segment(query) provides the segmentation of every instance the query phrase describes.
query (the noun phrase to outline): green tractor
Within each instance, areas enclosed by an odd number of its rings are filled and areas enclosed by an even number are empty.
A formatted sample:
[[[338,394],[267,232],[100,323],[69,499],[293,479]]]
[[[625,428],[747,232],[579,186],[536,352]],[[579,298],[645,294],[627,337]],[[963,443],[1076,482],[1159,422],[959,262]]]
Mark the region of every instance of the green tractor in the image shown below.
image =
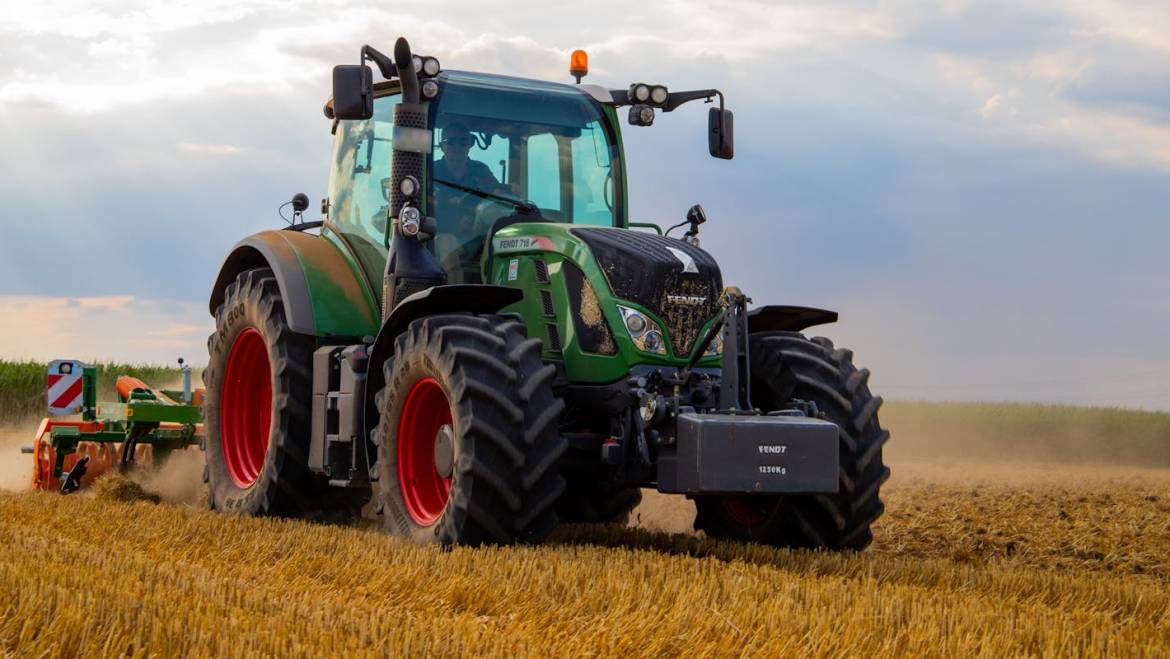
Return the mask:
[[[677,91],[641,83],[616,91],[580,82],[587,68],[583,51],[572,56],[573,85],[442,69],[435,58],[416,56],[400,38],[391,57],[365,45],[358,64],[334,67],[332,97],[324,109],[335,137],[323,221],[304,221],[308,197],[295,195],[290,227],[254,234],[235,245],[220,270],[209,300],[217,331],[210,337],[203,412],[210,506],[226,513],[334,518],[358,515],[369,502],[389,533],[423,542],[478,545],[540,542],[561,522],[622,522],[641,499],[641,487],[688,496],[697,504],[695,527],[709,535],[784,546],[862,548],[871,541],[870,525],[883,511],[878,490],[889,474],[881,455],[889,434],[880,427],[866,370],[853,367],[850,352],[801,331],[837,319],[835,312],[792,306],[755,306],[739,289],[724,286],[718,264],[698,243],[703,208],[692,207],[675,238],[655,225],[630,223],[619,111],[628,107],[628,123],[642,126],[692,100],[719,101],[709,109],[708,151],[717,158],[733,158],[732,116],[718,90]]]

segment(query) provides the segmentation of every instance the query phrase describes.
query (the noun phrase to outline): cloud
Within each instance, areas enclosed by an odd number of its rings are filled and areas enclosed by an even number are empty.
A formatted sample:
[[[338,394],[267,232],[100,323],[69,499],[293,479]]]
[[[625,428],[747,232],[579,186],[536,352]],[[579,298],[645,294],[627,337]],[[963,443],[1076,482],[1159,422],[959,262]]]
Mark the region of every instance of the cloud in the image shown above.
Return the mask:
[[[854,346],[893,396],[1026,398],[1170,407],[1170,400],[1150,383],[1167,369],[1170,230],[1170,66],[1165,58],[1170,8],[1157,4],[1076,1],[818,2],[595,2],[584,16],[577,5],[444,0],[422,10],[323,0],[170,4],[131,0],[113,5],[47,2],[7,7],[0,24],[0,198],[5,198],[5,238],[0,248],[0,294],[7,294],[0,354],[150,355],[155,361],[200,355],[211,322],[204,305],[216,271],[233,242],[254,231],[282,226],[275,209],[297,191],[324,197],[331,136],[322,112],[332,64],[353,63],[363,42],[390,50],[393,36],[405,33],[418,51],[439,57],[446,67],[567,81],[568,52],[584,46],[592,57],[588,81],[620,88],[635,80],[666,83],[673,89],[720,87],[736,114],[737,160],[726,162],[706,158],[703,108],[687,106],[644,129],[624,127],[632,219],[674,223],[696,201],[709,211],[702,242],[723,264],[726,282],[740,284],[759,301],[836,307],[843,323],[824,330]],[[1013,369],[1049,373],[1056,385],[1009,374]],[[37,328],[12,320],[22,303]]]
[[[26,358],[46,361],[59,358],[75,358],[85,360],[111,360],[134,363],[173,363],[176,358],[184,357],[196,364],[206,360],[206,337],[215,329],[204,304],[138,298],[134,296],[115,296],[99,298],[76,298],[0,295],[0,334],[4,344],[0,354],[9,358]]]
[[[199,153],[215,155],[235,155],[240,153],[244,150],[237,146],[228,144],[202,144],[187,142],[180,142],[175,145],[180,150],[193,153]]]

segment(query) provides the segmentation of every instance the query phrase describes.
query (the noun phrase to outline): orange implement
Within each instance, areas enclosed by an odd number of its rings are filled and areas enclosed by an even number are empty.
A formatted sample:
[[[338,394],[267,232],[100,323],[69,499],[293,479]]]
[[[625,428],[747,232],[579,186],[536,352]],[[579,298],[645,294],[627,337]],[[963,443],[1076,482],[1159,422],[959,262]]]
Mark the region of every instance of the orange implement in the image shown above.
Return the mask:
[[[129,400],[130,394],[136,389],[140,389],[153,392],[162,401],[174,404],[180,404],[182,401],[176,401],[165,395],[160,391],[154,390],[141,380],[131,376],[122,376],[117,379],[115,387],[120,399],[124,401]],[[203,387],[192,390],[192,405],[199,408],[202,404],[204,391]]]
[[[142,389],[148,391],[153,390],[141,380],[137,378],[129,376],[121,376],[117,379],[115,387],[120,399],[124,401],[129,400],[131,392],[136,389]]]
[[[103,422],[72,421],[59,421],[44,419],[37,430],[34,443],[32,486],[35,490],[55,491],[60,489],[61,480],[53,476],[56,452],[51,443],[51,431],[53,427],[64,426],[75,426],[82,432],[96,432],[102,430]],[[89,456],[86,473],[81,480],[82,487],[91,485],[96,478],[118,465],[120,458],[121,444],[90,442],[79,442],[76,453],[66,456],[63,462],[63,471],[68,473],[82,456]],[[150,445],[137,445],[135,449],[135,464],[147,466],[151,464],[152,453]]]

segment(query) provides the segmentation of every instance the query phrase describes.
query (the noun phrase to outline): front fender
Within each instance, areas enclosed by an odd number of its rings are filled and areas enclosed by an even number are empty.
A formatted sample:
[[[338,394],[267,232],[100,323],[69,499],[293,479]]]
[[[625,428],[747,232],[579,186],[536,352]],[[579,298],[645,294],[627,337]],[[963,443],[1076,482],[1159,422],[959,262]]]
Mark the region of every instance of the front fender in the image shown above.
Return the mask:
[[[770,305],[752,309],[747,315],[749,332],[778,331],[800,331],[813,326],[836,322],[838,318],[838,312],[809,307],[778,305]]]
[[[382,365],[394,352],[395,339],[416,319],[438,314],[456,313],[489,314],[522,300],[524,291],[514,287],[491,285],[442,285],[432,287],[409,296],[396,306],[383,324],[370,351],[365,398],[366,438],[370,435],[378,419],[374,398],[385,385]]]
[[[376,298],[351,259],[338,245],[326,237],[293,231],[269,230],[252,235],[240,241],[232,248],[220,269],[211,292],[209,310],[213,317],[224,299],[226,288],[243,270],[266,267],[272,270],[277,281],[290,328],[297,333],[334,339],[356,339],[377,334],[379,310]]]

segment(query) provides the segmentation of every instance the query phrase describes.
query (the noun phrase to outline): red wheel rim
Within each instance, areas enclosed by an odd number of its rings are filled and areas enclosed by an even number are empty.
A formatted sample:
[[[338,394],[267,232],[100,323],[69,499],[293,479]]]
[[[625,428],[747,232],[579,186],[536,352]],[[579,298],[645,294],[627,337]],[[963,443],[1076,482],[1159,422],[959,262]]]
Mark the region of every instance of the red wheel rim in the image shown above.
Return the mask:
[[[398,473],[400,488],[407,511],[415,522],[422,526],[432,526],[442,513],[448,500],[452,482],[451,478],[440,475],[436,465],[436,439],[443,425],[452,425],[452,416],[450,404],[442,387],[434,378],[426,377],[415,382],[408,393],[400,417],[397,440]]]
[[[247,328],[237,336],[229,352],[220,400],[220,432],[225,463],[230,476],[238,487],[246,488],[254,484],[262,471],[268,448],[272,413],[272,378],[267,346],[261,333],[256,328]]]
[[[766,522],[775,504],[773,500],[769,497],[725,496],[722,501],[725,510],[735,522],[748,527],[756,527]]]

